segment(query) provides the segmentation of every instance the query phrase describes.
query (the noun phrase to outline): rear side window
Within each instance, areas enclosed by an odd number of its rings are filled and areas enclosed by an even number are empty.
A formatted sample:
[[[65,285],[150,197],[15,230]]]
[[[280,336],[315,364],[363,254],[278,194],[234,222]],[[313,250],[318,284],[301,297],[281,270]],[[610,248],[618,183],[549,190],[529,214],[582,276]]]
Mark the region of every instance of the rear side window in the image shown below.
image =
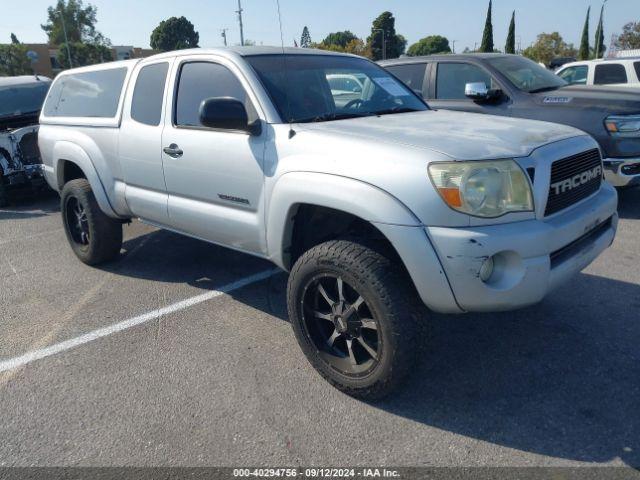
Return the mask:
[[[54,82],[51,88],[44,107],[44,115],[54,117],[75,117],[112,118],[116,116],[119,101],[127,72],[126,68],[112,69],[64,75]]]
[[[394,75],[414,91],[418,92],[422,92],[423,83],[424,83],[425,72],[427,64],[425,63],[418,63],[412,64],[390,66],[385,68]]]
[[[606,84],[627,83],[627,77],[624,65],[612,63],[610,64],[606,64],[596,65],[595,70],[594,84],[602,85]]]
[[[439,63],[437,67],[436,98],[439,99],[454,99],[452,100],[466,99],[465,92],[465,87],[467,83],[484,83],[488,88],[492,88],[492,79],[490,75],[481,68],[475,65],[462,63]]]
[[[636,74],[638,81],[640,81],[640,61],[636,62],[634,62],[634,66]]]
[[[201,126],[199,118],[199,109],[203,100],[216,97],[229,97],[237,99],[245,104],[251,122],[257,117],[244,88],[235,75],[228,69],[220,64],[203,62],[193,62],[182,65],[178,87],[174,121],[177,126]]]
[[[166,79],[168,70],[168,63],[164,62],[157,64],[146,66],[141,69],[136,81],[132,100],[131,115],[132,119],[147,125],[156,126],[160,125]]]

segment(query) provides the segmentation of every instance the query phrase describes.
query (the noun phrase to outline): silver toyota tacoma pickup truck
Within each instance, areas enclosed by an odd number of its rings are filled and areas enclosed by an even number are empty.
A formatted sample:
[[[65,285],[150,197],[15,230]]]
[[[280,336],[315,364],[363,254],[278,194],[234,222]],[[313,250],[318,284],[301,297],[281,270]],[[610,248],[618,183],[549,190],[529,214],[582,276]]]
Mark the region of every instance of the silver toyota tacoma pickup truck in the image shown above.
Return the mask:
[[[122,247],[122,224],[136,217],[150,224],[267,259],[288,272],[288,312],[299,344],[313,366],[332,384],[353,396],[377,398],[392,390],[414,365],[426,310],[450,313],[509,310],[534,304],[593,261],[614,240],[617,224],[615,189],[604,182],[599,144],[580,130],[555,124],[466,113],[430,110],[421,98],[378,65],[358,57],[311,50],[255,47],[171,52],[141,60],[111,63],[63,72],[54,81],[41,114],[39,140],[47,182],[60,193],[63,222],[70,245],[81,261],[93,265],[116,259]],[[354,78],[347,89],[329,85],[337,78]]]

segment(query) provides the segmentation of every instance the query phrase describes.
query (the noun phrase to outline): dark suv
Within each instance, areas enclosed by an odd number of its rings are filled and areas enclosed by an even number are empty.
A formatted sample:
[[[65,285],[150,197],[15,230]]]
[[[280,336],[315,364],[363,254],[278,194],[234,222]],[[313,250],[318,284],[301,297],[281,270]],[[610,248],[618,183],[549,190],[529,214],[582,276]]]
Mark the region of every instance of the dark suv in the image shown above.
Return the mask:
[[[19,187],[46,187],[42,172],[42,164],[37,142],[38,122],[40,111],[51,82],[47,77],[19,76],[0,78],[0,206],[4,206],[8,201],[8,190]]]
[[[410,57],[384,61],[379,63],[415,91],[421,94],[431,107],[438,109],[448,109],[549,121],[573,126],[590,134],[598,141],[604,158],[605,176],[614,186],[640,185],[640,90],[618,87],[596,87],[570,86],[562,79],[529,59],[517,55],[495,54],[470,54],[466,55],[443,55],[424,57]]]

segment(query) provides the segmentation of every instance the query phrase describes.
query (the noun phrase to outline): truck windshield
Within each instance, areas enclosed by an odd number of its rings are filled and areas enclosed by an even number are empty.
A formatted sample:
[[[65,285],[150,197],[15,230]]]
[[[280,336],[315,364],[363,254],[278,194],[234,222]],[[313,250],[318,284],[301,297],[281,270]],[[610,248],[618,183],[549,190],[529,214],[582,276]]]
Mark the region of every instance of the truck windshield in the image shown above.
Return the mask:
[[[0,88],[0,117],[19,116],[30,114],[34,114],[40,111],[50,84],[49,82],[40,82],[21,85],[13,85]]]
[[[505,56],[487,59],[487,62],[495,68],[511,81],[516,88],[523,91],[531,93],[546,91],[551,91],[567,85],[567,82],[562,79],[538,64],[529,59],[518,56]]]
[[[245,57],[246,61],[254,68],[280,114],[282,120],[294,122],[320,122],[375,115],[380,115],[428,110],[426,104],[412,91],[380,67],[364,59],[333,55],[281,54],[279,55],[261,55]]]

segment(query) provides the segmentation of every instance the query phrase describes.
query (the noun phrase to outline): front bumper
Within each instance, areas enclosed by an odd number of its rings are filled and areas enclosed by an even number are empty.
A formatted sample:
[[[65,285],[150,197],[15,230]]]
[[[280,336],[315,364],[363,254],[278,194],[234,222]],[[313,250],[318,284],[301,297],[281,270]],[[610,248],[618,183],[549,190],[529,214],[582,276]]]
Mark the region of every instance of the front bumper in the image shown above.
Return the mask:
[[[640,158],[607,158],[603,160],[605,179],[615,187],[625,187],[629,186],[640,185]]]
[[[601,190],[592,198],[550,218],[541,220],[531,220],[499,225],[469,228],[426,227],[427,232],[439,256],[458,304],[464,311],[488,311],[511,310],[537,303],[548,293],[586,267],[613,242],[617,226],[617,195],[613,186],[603,183]],[[493,257],[495,266],[494,273],[486,282],[480,278],[480,268],[489,257]]]

